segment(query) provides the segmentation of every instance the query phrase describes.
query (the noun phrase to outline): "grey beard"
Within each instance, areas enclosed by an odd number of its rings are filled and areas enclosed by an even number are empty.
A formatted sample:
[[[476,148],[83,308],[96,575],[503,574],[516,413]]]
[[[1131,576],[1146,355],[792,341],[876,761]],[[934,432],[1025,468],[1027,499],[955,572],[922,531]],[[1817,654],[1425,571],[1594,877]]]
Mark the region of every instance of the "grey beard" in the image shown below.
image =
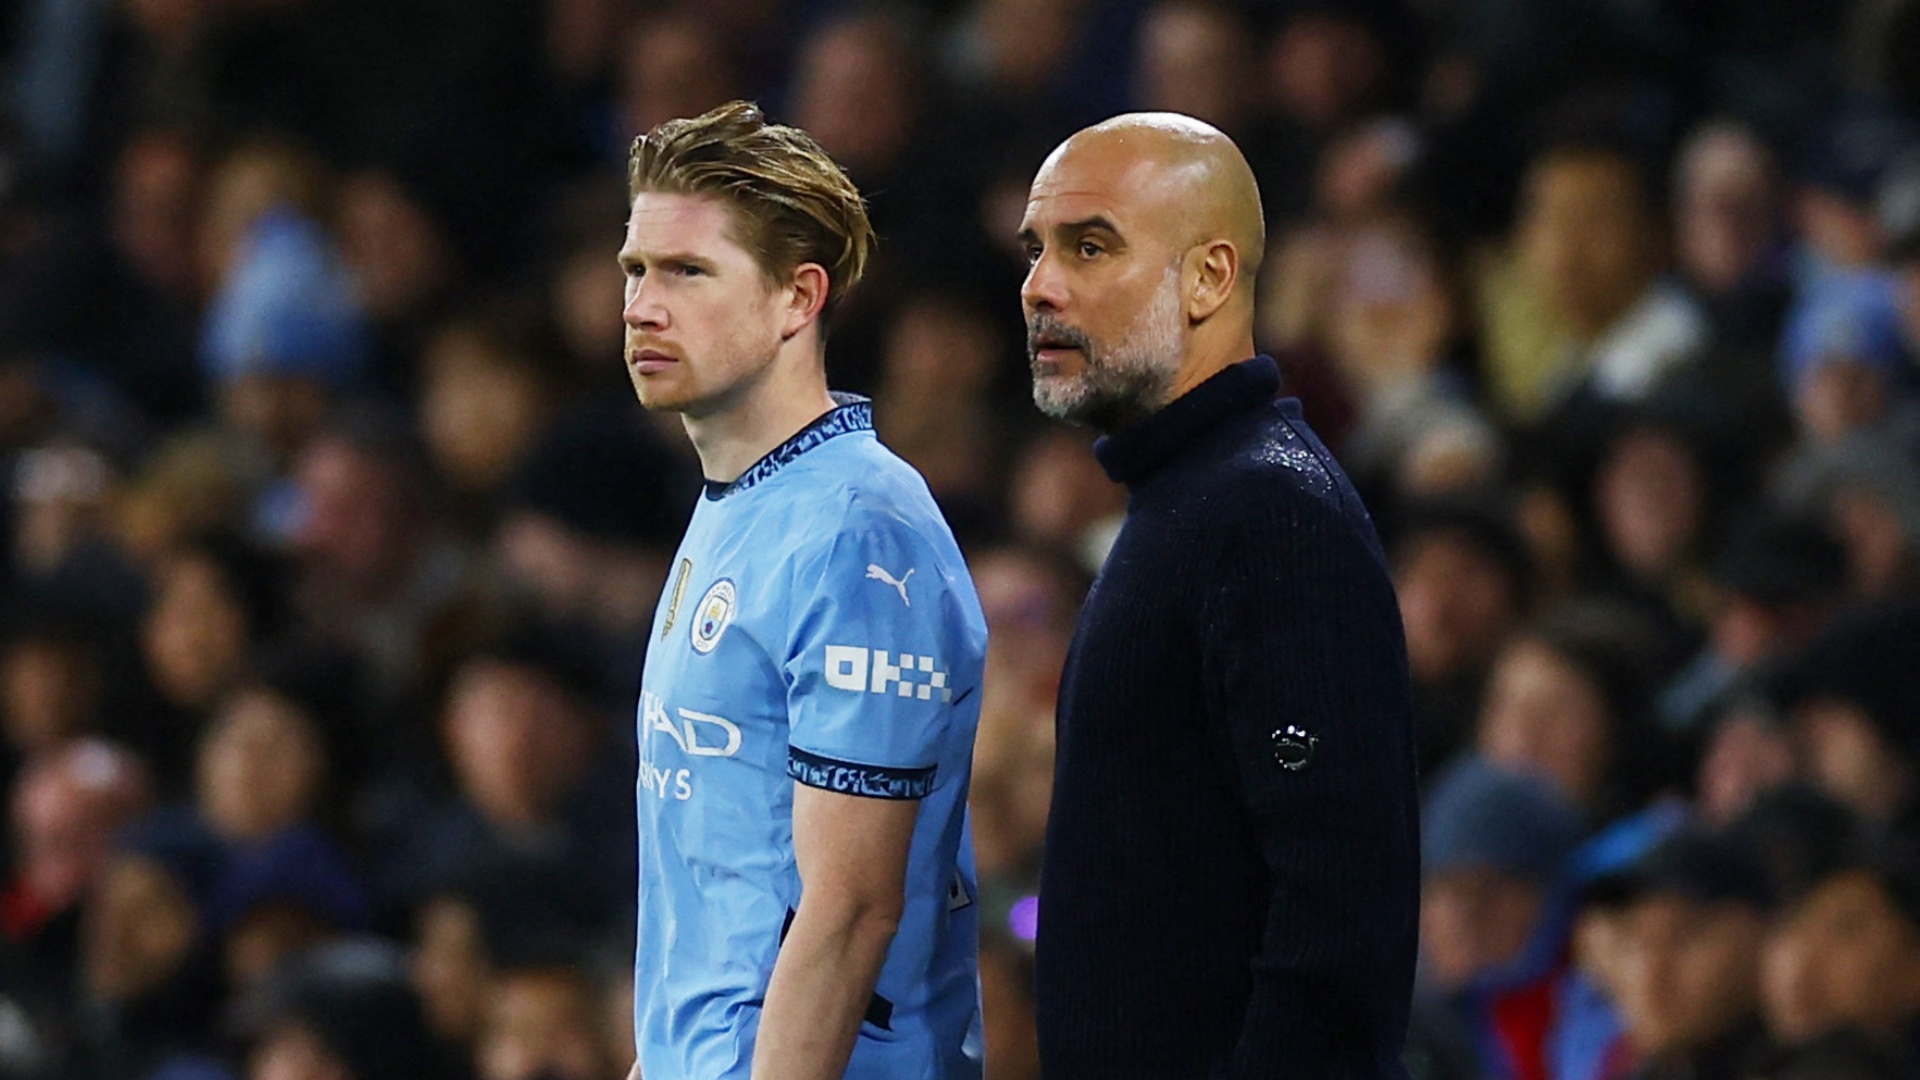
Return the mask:
[[[1066,386],[1056,379],[1051,385],[1036,378],[1033,391],[1036,408],[1049,417],[1105,433],[1119,430],[1158,410],[1167,403],[1172,373],[1148,367],[1117,367],[1087,350],[1085,371],[1078,380]]]
[[[1085,361],[1083,373],[1074,381],[1058,379],[1043,382],[1035,369],[1033,395],[1037,408],[1049,417],[1113,433],[1163,408],[1171,399],[1182,351],[1178,264],[1169,267],[1161,287],[1148,306],[1140,312],[1117,346],[1103,349],[1082,332],[1042,314],[1030,319],[1028,339],[1030,363],[1036,361],[1038,341],[1051,339],[1079,348]]]

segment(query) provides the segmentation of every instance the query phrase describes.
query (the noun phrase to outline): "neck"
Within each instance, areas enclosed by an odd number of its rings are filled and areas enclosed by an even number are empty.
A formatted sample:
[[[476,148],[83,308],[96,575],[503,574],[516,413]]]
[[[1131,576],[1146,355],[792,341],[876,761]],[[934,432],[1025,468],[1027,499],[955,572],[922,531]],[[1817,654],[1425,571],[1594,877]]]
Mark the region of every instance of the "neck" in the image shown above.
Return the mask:
[[[703,477],[714,482],[731,483],[762,457],[833,407],[818,347],[797,338],[783,345],[781,353],[760,377],[739,389],[731,400],[702,415],[683,414],[683,423],[701,461]]]
[[[1167,403],[1180,398],[1226,368],[1255,356],[1255,346],[1251,325],[1249,321],[1217,334],[1197,333],[1189,350],[1182,362],[1169,392]]]

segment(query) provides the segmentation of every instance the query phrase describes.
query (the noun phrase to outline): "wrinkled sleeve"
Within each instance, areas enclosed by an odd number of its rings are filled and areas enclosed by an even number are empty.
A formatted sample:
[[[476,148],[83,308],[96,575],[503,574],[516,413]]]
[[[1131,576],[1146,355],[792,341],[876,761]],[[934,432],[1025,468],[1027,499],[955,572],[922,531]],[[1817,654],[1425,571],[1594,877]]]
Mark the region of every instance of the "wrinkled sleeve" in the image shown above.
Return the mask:
[[[1231,1077],[1373,1077],[1396,1074],[1406,1028],[1414,958],[1418,895],[1417,795],[1409,678],[1395,592],[1364,515],[1342,506],[1337,495],[1302,488],[1284,490],[1243,509],[1221,534],[1202,610],[1203,674],[1211,728],[1226,756],[1270,875],[1271,894]]]
[[[923,542],[906,521],[854,504],[827,548],[795,568],[796,608],[784,663],[790,727],[788,772],[798,783],[846,794],[889,799],[923,799],[939,781],[937,770],[955,701],[970,688],[954,686],[955,663],[967,643],[949,615],[954,608],[948,583]]]

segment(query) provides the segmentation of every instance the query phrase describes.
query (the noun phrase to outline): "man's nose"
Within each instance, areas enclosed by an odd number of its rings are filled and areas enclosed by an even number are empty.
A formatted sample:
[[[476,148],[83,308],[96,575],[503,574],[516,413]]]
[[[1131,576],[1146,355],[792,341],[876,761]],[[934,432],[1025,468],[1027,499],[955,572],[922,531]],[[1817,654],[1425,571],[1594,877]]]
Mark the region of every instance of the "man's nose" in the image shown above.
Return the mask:
[[[647,281],[643,278],[629,287],[623,311],[623,321],[631,329],[664,328],[668,322],[668,315],[655,290],[648,287]]]
[[[1021,288],[1022,305],[1030,312],[1056,312],[1064,309],[1068,297],[1065,280],[1057,259],[1043,252],[1031,265]]]

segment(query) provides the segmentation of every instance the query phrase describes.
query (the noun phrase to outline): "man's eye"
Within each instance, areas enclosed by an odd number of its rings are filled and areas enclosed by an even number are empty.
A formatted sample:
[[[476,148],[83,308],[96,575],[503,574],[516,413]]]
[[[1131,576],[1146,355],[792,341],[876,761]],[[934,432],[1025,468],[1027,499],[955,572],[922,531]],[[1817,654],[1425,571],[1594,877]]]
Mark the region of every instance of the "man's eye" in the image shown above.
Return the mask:
[[[635,264],[623,268],[626,277],[632,279],[638,279],[644,276],[645,271],[643,266]]]
[[[1038,245],[1028,245],[1025,249],[1026,260],[1030,266],[1037,263],[1042,253],[1042,248]]]
[[[1102,254],[1104,249],[1097,243],[1092,241],[1081,241],[1078,246],[1079,255],[1084,258],[1092,258]]]
[[[689,277],[702,276],[705,272],[703,268],[688,264],[683,264],[677,267],[677,272],[680,276]]]

